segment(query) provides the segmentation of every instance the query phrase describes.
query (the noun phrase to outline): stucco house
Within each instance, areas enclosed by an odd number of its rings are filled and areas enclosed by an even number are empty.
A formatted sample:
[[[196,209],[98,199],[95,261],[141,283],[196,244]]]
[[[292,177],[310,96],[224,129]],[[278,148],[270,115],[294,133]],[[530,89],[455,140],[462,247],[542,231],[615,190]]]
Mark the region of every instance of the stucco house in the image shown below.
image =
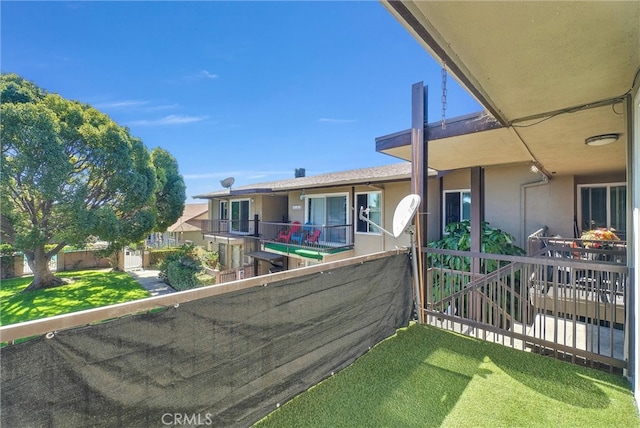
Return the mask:
[[[203,238],[201,227],[202,221],[209,219],[208,203],[195,203],[193,204],[185,204],[182,216],[163,233],[154,233],[149,236],[146,241],[146,246],[152,247],[179,246],[185,244],[193,244],[199,246],[205,246],[206,242]]]
[[[403,162],[395,164],[308,176],[301,174],[289,179],[230,188],[199,195],[194,197],[208,200],[210,219],[201,225],[208,248],[219,252],[219,259],[225,270],[255,265],[257,275],[284,269],[291,269],[410,245],[409,236],[394,239],[375,227],[359,219],[359,208],[369,209],[369,219],[387,230],[391,230],[393,213],[398,202],[410,192],[411,163]]]
[[[472,222],[472,250],[480,252],[480,222],[487,221],[513,234],[520,245],[525,244],[528,235],[547,225],[550,235],[572,238],[593,227],[613,228],[624,242],[624,268],[602,280],[626,291],[617,297],[624,300],[624,353],[615,359],[632,381],[636,398],[640,397],[640,336],[640,295],[638,291],[640,254],[640,2],[432,2],[380,1],[408,32],[484,107],[485,111],[426,125],[425,96],[441,96],[439,85],[428,93],[422,83],[413,85],[411,129],[378,137],[375,150],[398,158],[413,161],[418,171],[437,170],[439,184],[434,192],[424,173],[414,174],[413,180],[424,201],[442,200],[441,220],[427,228],[441,228],[449,216],[467,216]],[[578,265],[568,267],[567,272],[578,273]],[[555,279],[551,284],[556,291],[561,291]],[[625,278],[624,283],[613,278]]]

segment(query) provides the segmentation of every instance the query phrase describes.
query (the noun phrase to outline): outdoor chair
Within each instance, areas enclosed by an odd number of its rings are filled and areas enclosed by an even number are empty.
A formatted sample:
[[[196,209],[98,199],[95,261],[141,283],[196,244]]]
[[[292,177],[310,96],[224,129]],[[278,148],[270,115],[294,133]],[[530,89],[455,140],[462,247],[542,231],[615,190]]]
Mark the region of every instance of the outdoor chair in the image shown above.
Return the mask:
[[[317,244],[321,231],[320,229],[315,229],[309,235],[308,234],[305,242],[308,244]]]
[[[286,229],[281,229],[279,232],[278,236],[276,236],[275,241],[287,243],[291,240],[292,230],[288,228]]]
[[[296,221],[292,224],[291,231],[291,241],[296,243],[300,246],[305,235],[301,230],[301,228],[300,223]]]

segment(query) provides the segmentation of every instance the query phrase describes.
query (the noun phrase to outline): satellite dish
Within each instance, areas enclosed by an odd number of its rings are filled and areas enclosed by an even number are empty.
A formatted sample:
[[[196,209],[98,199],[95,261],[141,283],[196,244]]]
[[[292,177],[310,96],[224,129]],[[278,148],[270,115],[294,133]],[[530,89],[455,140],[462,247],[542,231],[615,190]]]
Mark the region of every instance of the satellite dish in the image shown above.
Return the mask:
[[[393,218],[393,236],[397,238],[402,235],[410,224],[420,204],[421,198],[418,194],[411,194],[406,196],[400,201],[395,210]]]
[[[410,194],[403,198],[396,207],[393,218],[393,233],[386,230],[379,225],[375,224],[368,218],[369,212],[369,208],[360,207],[359,215],[359,219],[381,230],[387,234],[397,238],[404,233],[410,224],[420,204],[421,198],[418,194]]]
[[[235,180],[233,177],[229,177],[220,181],[221,185],[225,188],[226,188],[230,189],[233,184],[234,184]]]

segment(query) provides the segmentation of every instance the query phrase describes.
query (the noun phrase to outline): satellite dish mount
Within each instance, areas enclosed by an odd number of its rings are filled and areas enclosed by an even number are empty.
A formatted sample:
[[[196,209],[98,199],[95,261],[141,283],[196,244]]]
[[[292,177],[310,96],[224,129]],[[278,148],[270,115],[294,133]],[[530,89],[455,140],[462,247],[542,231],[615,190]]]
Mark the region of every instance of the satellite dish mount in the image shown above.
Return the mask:
[[[393,233],[386,230],[373,222],[368,218],[369,212],[369,208],[360,207],[359,212],[359,219],[381,230],[385,233],[397,239],[401,235],[406,232],[410,234],[412,266],[414,281],[414,304],[421,324],[423,321],[422,300],[420,290],[417,262],[417,257],[416,242],[414,238],[415,228],[411,223],[419,207],[422,198],[416,194],[409,194],[402,199],[396,207],[393,218]]]

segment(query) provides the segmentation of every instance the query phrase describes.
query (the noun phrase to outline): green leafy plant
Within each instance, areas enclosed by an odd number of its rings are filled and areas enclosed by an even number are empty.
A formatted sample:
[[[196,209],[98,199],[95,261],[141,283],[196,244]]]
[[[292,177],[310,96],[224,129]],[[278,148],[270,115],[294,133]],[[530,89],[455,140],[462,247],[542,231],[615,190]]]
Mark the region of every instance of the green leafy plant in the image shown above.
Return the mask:
[[[202,262],[203,265],[212,269],[214,269],[217,267],[218,263],[219,256],[217,252],[212,251],[208,251],[203,249],[202,248],[200,258]]]
[[[181,247],[175,252],[167,255],[162,261],[159,266],[160,272],[160,278],[166,281],[175,289],[179,291],[198,287],[200,285],[197,275],[202,268],[200,259],[198,256],[196,247],[192,244],[186,244]]]
[[[440,301],[465,288],[472,279],[471,273],[471,258],[459,255],[429,253],[427,257],[428,267],[434,268],[432,272],[431,295],[434,302]],[[523,249],[515,245],[513,237],[508,233],[497,228],[490,227],[488,222],[482,222],[482,238],[481,253],[521,256],[527,254]],[[429,243],[429,248],[433,248],[458,251],[471,251],[471,229],[470,220],[448,224],[445,228],[446,235],[442,239]],[[490,273],[507,264],[506,262],[483,257],[480,261],[480,269],[482,273]],[[515,290],[519,290],[519,271],[513,277],[516,282],[513,286]],[[498,290],[482,290],[489,294],[499,296]],[[511,288],[511,277],[507,277],[504,283]],[[463,301],[463,316],[466,312],[467,302]],[[511,313],[511,307],[506,307],[507,311]]]
[[[11,244],[6,243],[2,243],[0,246],[0,277],[4,279],[5,278],[9,278],[15,276],[14,267],[14,254],[15,250]]]
[[[178,247],[172,247],[168,248],[154,249],[150,250],[150,266],[158,268],[161,266],[165,258],[170,256],[176,254],[180,253],[181,249]]]

